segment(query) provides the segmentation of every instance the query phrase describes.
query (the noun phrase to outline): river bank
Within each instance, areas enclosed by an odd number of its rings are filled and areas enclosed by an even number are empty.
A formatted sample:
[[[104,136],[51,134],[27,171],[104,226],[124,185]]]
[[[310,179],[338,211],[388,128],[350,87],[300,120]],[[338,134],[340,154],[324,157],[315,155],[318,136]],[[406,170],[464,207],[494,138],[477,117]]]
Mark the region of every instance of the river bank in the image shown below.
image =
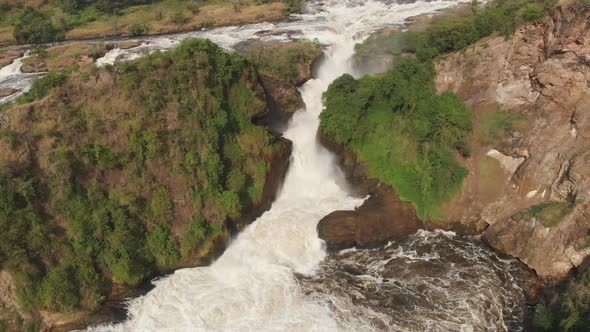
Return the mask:
[[[280,1],[259,4],[254,1],[240,1],[238,8],[231,1],[217,1],[201,4],[195,1],[184,2],[178,1],[163,1],[161,2],[131,6],[110,15],[93,10],[86,10],[82,25],[78,22],[71,28],[66,22],[72,19],[57,6],[44,3],[32,3],[28,5],[53,13],[55,21],[62,22],[67,29],[63,38],[67,41],[78,41],[142,35],[147,36],[153,36],[183,32],[193,31],[209,28],[284,20],[289,16],[290,12],[288,5]],[[13,36],[13,28],[10,24],[19,14],[19,6],[14,6],[6,14],[6,22],[0,21],[0,48],[15,45],[16,41]],[[133,26],[139,27],[134,33]]]

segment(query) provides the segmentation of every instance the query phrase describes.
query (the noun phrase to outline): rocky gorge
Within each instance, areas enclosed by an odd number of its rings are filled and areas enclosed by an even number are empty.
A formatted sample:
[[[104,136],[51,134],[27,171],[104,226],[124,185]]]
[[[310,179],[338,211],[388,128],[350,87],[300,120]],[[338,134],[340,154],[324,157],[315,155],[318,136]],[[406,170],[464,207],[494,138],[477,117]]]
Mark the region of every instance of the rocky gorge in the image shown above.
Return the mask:
[[[590,51],[588,21],[590,14],[567,4],[557,7],[553,15],[537,22],[523,25],[510,37],[489,37],[464,50],[436,62],[436,87],[439,92],[454,91],[465,101],[474,115],[476,124],[471,140],[472,154],[460,162],[470,171],[459,193],[443,206],[448,221],[427,221],[422,227],[448,229],[469,234],[482,234],[485,241],[498,251],[517,257],[537,272],[543,278],[558,280],[583,263],[590,254],[589,239],[590,223],[587,199],[589,162],[587,126],[589,91],[587,85],[590,73],[586,57]],[[322,140],[341,156],[342,163],[353,183],[359,184],[362,192],[376,194],[355,212],[336,212],[320,221],[318,227],[319,235],[333,245],[343,242],[361,245],[375,241],[382,242],[393,235],[404,235],[418,228],[410,204],[401,202],[393,190],[373,179],[368,178],[362,164],[351,151],[335,144],[323,135]],[[491,142],[485,138],[485,115],[498,109],[525,114],[527,125],[508,129],[505,136]],[[387,220],[379,227],[373,227],[375,218],[362,213],[369,206],[372,212]],[[395,225],[399,230],[388,233],[389,225]],[[352,229],[356,229],[358,240],[353,240]],[[400,215],[389,213],[389,209],[395,210]]]
[[[335,211],[319,221],[316,231],[332,253],[320,266],[318,275],[300,273],[297,258],[293,264],[307,296],[326,297],[346,310],[351,298],[362,320],[372,307],[378,314],[363,322],[384,331],[390,325],[424,330],[423,322],[381,319],[409,305],[431,307],[431,301],[422,299],[426,289],[443,275],[467,283],[470,287],[450,286],[468,300],[478,289],[496,300],[493,290],[509,284],[500,294],[501,304],[484,300],[470,305],[507,318],[508,329],[520,329],[526,309],[520,289],[520,267],[485,250],[472,237],[456,238],[440,228],[462,235],[478,234],[498,252],[516,257],[534,270],[543,281],[554,282],[585,266],[590,241],[587,198],[588,140],[584,111],[587,102],[588,50],[588,13],[564,2],[549,17],[519,26],[512,35],[490,37],[436,60],[436,92],[454,91],[467,105],[474,118],[468,153],[453,155],[468,172],[459,190],[439,208],[443,217],[420,220],[416,206],[400,196],[393,187],[370,177],[366,166],[352,150],[319,131],[317,139],[337,155],[356,196],[368,198],[354,210]],[[185,269],[158,283],[173,289],[205,286],[216,287],[223,283],[208,284],[207,276],[220,272],[225,276],[241,276],[250,286],[267,279],[251,258],[270,251],[283,263],[297,244],[315,249],[294,225],[306,220],[296,208],[278,218],[290,221],[287,229],[268,228],[272,210],[250,229],[245,226],[269,209],[282,185],[290,157],[296,171],[301,160],[288,139],[255,131],[237,132],[239,146],[248,156],[238,157],[231,137],[223,137],[220,155],[226,165],[217,192],[205,189],[216,176],[206,161],[212,158],[207,147],[198,142],[196,152],[175,150],[192,144],[188,137],[178,140],[179,130],[187,126],[198,132],[208,127],[228,129],[243,124],[232,108],[237,102],[255,124],[284,129],[285,123],[304,103],[296,87],[311,78],[311,68],[322,52],[315,43],[260,43],[250,41],[235,48],[249,60],[229,86],[229,126],[220,115],[209,124],[186,122],[188,100],[171,98],[163,107],[147,95],[133,95],[138,83],[141,91],[174,91],[175,80],[167,81],[172,90],[159,86],[140,74],[152,67],[163,77],[163,67],[174,72],[175,60],[153,57],[142,70],[122,64],[96,70],[92,61],[110,51],[73,47],[77,52],[64,63],[58,58],[67,48],[58,46],[28,60],[30,70],[62,70],[79,66],[85,74],[75,74],[46,97],[3,112],[2,144],[8,147],[0,157],[13,169],[25,169],[32,174],[56,174],[54,167],[62,167],[60,139],[71,139],[70,131],[88,127],[81,146],[66,153],[82,161],[70,168],[85,175],[73,178],[91,197],[108,206],[109,223],[117,224],[118,205],[127,210],[131,219],[145,221],[148,233],[157,230],[162,247],[147,242],[159,274],[212,261],[230,241],[230,234],[245,233],[228,255],[212,267],[193,274],[202,277],[196,286]],[[75,310],[62,314],[47,310],[26,312],[19,303],[20,276],[3,269],[0,273],[0,300],[6,311],[0,319],[25,327],[20,319],[40,321],[42,329],[65,329],[97,322],[94,310]],[[139,136],[143,149],[129,151],[130,160],[144,152],[146,177],[134,178],[113,156],[127,155],[120,128],[105,136],[105,127],[113,129],[113,121],[128,122],[122,104],[163,113],[158,137],[164,137],[171,163],[158,160],[164,153],[150,134],[155,124],[148,116],[140,121],[145,133]],[[85,234],[72,222],[81,217],[55,207],[59,201],[43,209],[59,217],[51,238],[60,238],[62,229],[74,240]],[[133,293],[114,276],[101,291],[111,303]],[[190,212],[200,212],[207,236],[203,247],[185,249],[186,238],[202,236]],[[244,245],[245,239],[258,244],[252,229],[275,234],[256,250]],[[451,319],[456,313],[452,311],[435,324],[452,330],[471,322]],[[22,182],[13,182],[18,203],[30,198],[25,174]],[[462,308],[463,303],[448,302],[448,292],[436,293],[437,305]],[[181,303],[182,295],[172,296],[173,303],[164,301],[174,292],[158,290],[165,308]],[[79,99],[80,95],[112,107],[113,115]],[[167,230],[182,256],[179,263],[166,240]],[[385,53],[375,60],[385,68],[396,62]],[[273,242],[287,231],[287,252]],[[486,322],[501,330],[507,327],[493,316]],[[42,253],[43,264],[62,265],[63,260],[52,260]],[[360,277],[374,274],[387,277],[370,282]],[[430,18],[414,17],[409,20],[427,26]],[[308,199],[297,190],[288,192],[304,203]],[[290,61],[288,66],[273,61],[282,54]],[[196,83],[200,95],[209,93],[202,81]],[[386,36],[394,36],[402,29],[386,28]],[[335,315],[347,323],[347,313],[336,310]],[[216,107],[211,100],[202,107],[209,112]],[[297,178],[302,188],[316,183]],[[232,297],[240,298],[243,289],[232,289]],[[106,188],[108,201],[94,187]],[[83,305],[93,289],[85,287]],[[457,262],[457,269],[448,268],[446,261]],[[385,286],[386,298],[374,290]],[[223,315],[231,315],[233,307],[229,303]],[[232,191],[240,197],[239,213]],[[273,291],[275,279],[263,285]],[[67,250],[58,247],[51,252],[67,254]],[[320,183],[323,172],[310,177]],[[199,170],[187,181],[191,167]],[[261,157],[265,161],[264,174],[258,162]],[[304,207],[312,211],[320,200]],[[153,301],[147,295],[135,303]],[[116,236],[109,235],[108,241],[116,244]],[[472,259],[480,264],[470,271]],[[424,317],[439,316],[425,310]],[[277,206],[284,209],[285,201],[278,200]],[[101,315],[98,322],[114,318]],[[129,48],[146,47],[138,42]],[[157,219],[172,220],[170,226]],[[103,99],[104,91],[114,100]],[[188,188],[188,183],[197,183],[198,187]],[[472,317],[472,310],[460,314]],[[30,123],[41,124],[29,130]],[[54,125],[62,120],[67,126]]]

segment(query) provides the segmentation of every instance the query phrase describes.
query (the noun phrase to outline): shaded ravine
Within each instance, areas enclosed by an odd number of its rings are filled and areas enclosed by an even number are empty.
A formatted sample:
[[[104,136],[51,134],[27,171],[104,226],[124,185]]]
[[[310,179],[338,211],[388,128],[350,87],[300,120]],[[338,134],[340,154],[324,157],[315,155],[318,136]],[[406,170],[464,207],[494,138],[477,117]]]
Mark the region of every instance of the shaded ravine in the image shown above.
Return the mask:
[[[405,18],[447,7],[458,1],[440,1],[397,4],[392,1],[331,0],[311,3],[306,14],[296,21],[214,29],[206,32],[183,34],[184,38],[193,36],[209,38],[225,47],[253,38],[282,39],[286,36],[316,39],[326,47],[324,59],[317,69],[316,77],[299,88],[306,107],[295,113],[283,135],[294,143],[291,164],[282,189],[272,208],[236,237],[221,257],[210,266],[178,270],[174,274],[156,281],[154,290],[129,302],[128,320],[117,324],[89,328],[95,331],[358,331],[382,330],[403,331],[457,331],[519,330],[522,320],[524,296],[521,287],[523,280],[521,266],[511,260],[500,259],[477,239],[459,237],[451,233],[421,231],[407,239],[396,241],[382,248],[370,250],[354,250],[328,255],[316,231],[317,222],[332,211],[351,209],[361,204],[364,199],[352,196],[333,155],[317,142],[318,117],[322,110],[322,94],[334,79],[345,73],[355,73],[350,61],[356,44],[377,28],[403,23]],[[132,59],[157,49],[170,49],[182,38],[175,36],[170,38],[160,37],[134,49],[111,51],[97,63],[104,64]]]

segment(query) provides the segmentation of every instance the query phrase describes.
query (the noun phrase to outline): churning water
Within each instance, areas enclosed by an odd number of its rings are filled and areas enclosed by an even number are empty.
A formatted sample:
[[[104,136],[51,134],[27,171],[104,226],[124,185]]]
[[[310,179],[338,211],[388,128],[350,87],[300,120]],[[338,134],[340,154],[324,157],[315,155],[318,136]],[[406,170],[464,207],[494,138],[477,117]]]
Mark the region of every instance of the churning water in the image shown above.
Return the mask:
[[[523,313],[522,275],[514,261],[500,259],[475,239],[457,237],[451,233],[422,231],[406,239],[395,241],[382,248],[369,250],[350,250],[328,255],[317,236],[316,225],[321,218],[335,210],[352,209],[364,201],[350,195],[344,179],[331,154],[317,143],[318,116],[322,110],[322,94],[334,79],[345,73],[354,73],[351,62],[355,44],[380,27],[402,24],[408,16],[429,13],[456,4],[458,0],[425,2],[373,0],[309,1],[307,13],[289,22],[256,24],[144,39],[142,46],[127,50],[114,49],[96,62],[100,65],[133,59],[152,51],[173,48],[186,37],[206,37],[227,48],[251,39],[273,40],[300,38],[316,40],[325,46],[325,56],[314,78],[300,88],[306,107],[294,114],[284,135],[294,143],[289,170],[282,189],[271,209],[238,235],[220,258],[210,266],[178,270],[174,274],[156,281],[154,290],[129,302],[128,319],[121,323],[90,328],[95,331],[399,331],[496,331],[520,329]]]

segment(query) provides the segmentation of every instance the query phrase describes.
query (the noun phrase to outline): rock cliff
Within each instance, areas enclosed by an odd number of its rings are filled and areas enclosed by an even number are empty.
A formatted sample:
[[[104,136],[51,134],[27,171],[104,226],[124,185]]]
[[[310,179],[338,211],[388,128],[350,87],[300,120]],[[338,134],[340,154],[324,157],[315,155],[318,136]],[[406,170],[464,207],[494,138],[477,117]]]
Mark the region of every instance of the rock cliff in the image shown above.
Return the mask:
[[[510,37],[495,37],[483,40],[463,52],[454,54],[436,64],[437,88],[440,92],[453,90],[467,102],[478,120],[473,137],[474,154],[463,162],[470,171],[461,193],[444,209],[451,219],[469,223],[482,220],[491,225],[483,234],[486,241],[495,249],[519,258],[544,278],[559,278],[581,264],[584,258],[590,254],[590,149],[590,90],[588,84],[590,77],[590,49],[589,12],[582,13],[571,6],[566,5],[557,8],[552,16],[536,23],[522,26]],[[499,139],[492,142],[482,139],[485,129],[486,114],[498,109],[506,110],[508,114],[521,112],[527,124],[518,128],[510,128]]]

